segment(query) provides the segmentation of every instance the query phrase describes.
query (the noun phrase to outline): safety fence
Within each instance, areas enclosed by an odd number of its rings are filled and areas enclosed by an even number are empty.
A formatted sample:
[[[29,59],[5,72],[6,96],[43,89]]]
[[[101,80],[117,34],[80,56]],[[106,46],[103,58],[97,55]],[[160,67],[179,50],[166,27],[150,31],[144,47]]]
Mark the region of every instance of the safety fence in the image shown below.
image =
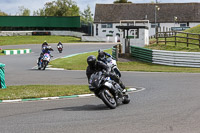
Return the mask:
[[[5,69],[4,71],[5,64],[0,63],[0,89],[5,89],[6,88],[5,81]]]
[[[156,42],[158,43],[156,44],[163,43],[166,45],[166,44],[171,42],[174,43],[175,47],[178,43],[181,44],[186,44],[188,48],[190,44],[191,45],[195,45],[199,46],[200,49],[200,34],[189,33],[185,32],[175,31],[170,31],[168,32],[157,32],[156,36],[157,40]],[[162,39],[163,37],[164,39],[164,40]]]
[[[191,67],[200,67],[200,52],[188,52],[172,51],[154,50],[138,47],[135,46],[131,46],[131,53],[132,57],[133,57],[139,60],[146,62],[157,64],[173,66]]]

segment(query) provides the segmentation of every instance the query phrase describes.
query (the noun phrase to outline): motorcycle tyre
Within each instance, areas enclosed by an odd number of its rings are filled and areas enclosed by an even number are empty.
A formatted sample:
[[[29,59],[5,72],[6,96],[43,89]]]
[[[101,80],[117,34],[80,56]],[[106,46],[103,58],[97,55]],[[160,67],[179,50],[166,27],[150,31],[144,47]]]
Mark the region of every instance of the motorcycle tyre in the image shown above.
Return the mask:
[[[114,103],[111,103],[107,97],[106,95],[108,95],[105,91],[108,89],[104,89],[100,92],[99,96],[100,94],[100,97],[105,104],[111,109],[115,109],[117,105],[117,103],[114,97],[115,96],[112,96],[112,100],[114,100]]]
[[[115,74],[119,77],[121,77],[121,75],[120,71],[116,68],[114,70]]]
[[[122,102],[124,104],[128,104],[130,102],[130,98],[129,94],[125,94],[124,96],[123,94],[123,98],[124,98]]]
[[[46,62],[42,62],[44,63],[43,66],[43,70],[45,70],[47,65],[49,64]]]

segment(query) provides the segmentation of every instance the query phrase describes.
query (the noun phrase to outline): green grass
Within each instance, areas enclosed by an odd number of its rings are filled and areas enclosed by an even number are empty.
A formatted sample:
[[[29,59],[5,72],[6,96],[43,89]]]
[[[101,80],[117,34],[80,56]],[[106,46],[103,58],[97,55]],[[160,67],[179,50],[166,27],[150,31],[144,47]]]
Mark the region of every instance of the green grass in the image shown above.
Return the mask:
[[[172,66],[160,65],[149,63],[142,62],[138,61],[133,61],[131,62],[117,62],[118,66],[118,68],[122,71],[135,71],[152,72],[177,72],[194,73],[200,73],[200,69],[198,68],[182,67],[176,67]]]
[[[7,86],[7,88],[5,89],[0,89],[0,100],[5,100],[22,99],[36,98],[47,97],[64,96],[78,95],[83,94],[87,94],[91,93],[89,90],[88,85],[24,85],[22,86]]]
[[[149,63],[142,62],[138,61],[122,62],[117,61],[118,69],[119,67],[120,71],[136,71],[153,72],[178,72],[195,73],[200,73],[200,69],[199,68],[181,67],[168,66],[164,65],[160,65]],[[63,68],[67,70],[86,70],[87,66],[87,62],[86,60],[89,55],[97,55],[97,52],[92,52],[90,53],[82,54],[67,58],[58,59],[54,60],[50,63],[53,66],[51,67],[59,68]],[[105,51],[109,53],[111,54],[112,50],[110,49]]]
[[[52,65],[52,67],[59,68],[63,68],[67,70],[86,70],[87,66],[87,57],[91,55],[95,55],[97,57],[98,52],[97,51],[95,52],[86,53],[71,57],[58,59],[54,60],[50,62],[50,65]],[[103,51],[110,53],[111,55],[111,49],[109,50],[105,50]]]
[[[4,55],[3,50],[0,50],[0,55]]]
[[[30,44],[42,44],[45,40],[49,43],[58,43],[60,41],[63,43],[72,43],[81,42],[81,39],[79,38],[67,36],[0,36],[0,46],[7,45],[13,45]]]

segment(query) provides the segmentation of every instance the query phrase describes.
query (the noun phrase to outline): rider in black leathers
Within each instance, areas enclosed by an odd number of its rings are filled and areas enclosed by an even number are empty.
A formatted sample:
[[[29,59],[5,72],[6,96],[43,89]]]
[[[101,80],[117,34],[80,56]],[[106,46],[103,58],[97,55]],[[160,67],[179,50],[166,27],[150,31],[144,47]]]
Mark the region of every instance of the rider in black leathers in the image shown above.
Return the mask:
[[[107,57],[112,57],[110,54],[105,52],[101,50],[98,50],[98,53],[97,60],[100,61],[104,62],[106,65],[107,61]]]
[[[86,73],[88,80],[88,82],[90,78],[93,73],[99,71],[105,71],[107,76],[109,76],[109,77],[120,85],[122,89],[125,89],[125,87],[121,80],[114,74],[110,72],[109,73],[109,68],[106,64],[101,61],[97,61],[95,56],[93,55],[92,55],[88,57],[87,60],[88,66],[86,72]]]

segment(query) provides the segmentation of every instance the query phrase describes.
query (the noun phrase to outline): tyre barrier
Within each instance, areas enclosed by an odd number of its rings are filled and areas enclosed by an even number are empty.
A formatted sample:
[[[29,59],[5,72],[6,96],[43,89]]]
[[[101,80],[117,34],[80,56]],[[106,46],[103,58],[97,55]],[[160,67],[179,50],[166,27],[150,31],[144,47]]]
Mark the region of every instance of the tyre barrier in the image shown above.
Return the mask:
[[[18,54],[22,54],[31,53],[32,52],[31,49],[21,49],[17,50],[3,50],[3,53],[6,55],[11,55]]]
[[[200,52],[191,52],[173,51],[155,50],[133,46],[131,46],[131,53],[132,57],[136,58],[137,59],[142,61],[151,63],[155,64],[166,65],[172,66],[189,67],[200,67]]]
[[[0,63],[0,89],[5,89],[6,88],[5,81],[5,69],[4,71],[5,64]]]

